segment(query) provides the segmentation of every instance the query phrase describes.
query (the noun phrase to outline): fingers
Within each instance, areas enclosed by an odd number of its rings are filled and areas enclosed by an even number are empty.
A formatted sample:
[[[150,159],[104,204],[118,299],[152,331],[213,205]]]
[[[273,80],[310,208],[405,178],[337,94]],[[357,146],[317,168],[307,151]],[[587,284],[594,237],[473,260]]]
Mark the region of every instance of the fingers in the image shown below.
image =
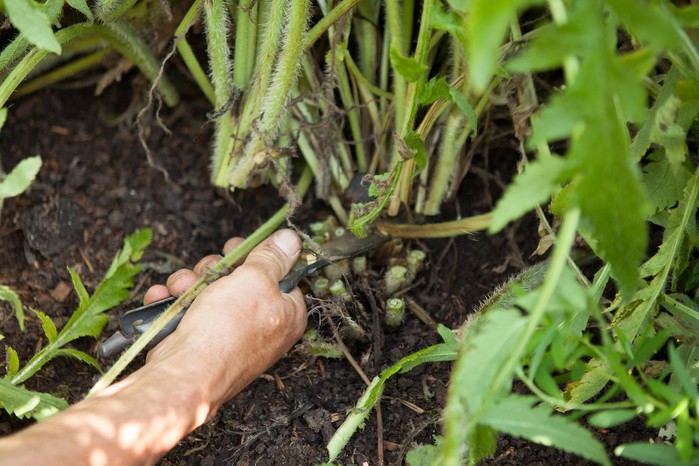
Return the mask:
[[[143,301],[145,305],[158,301],[165,299],[171,296],[170,292],[166,286],[162,285],[154,285],[146,292],[144,296]]]
[[[193,271],[196,276],[200,276],[206,273],[218,263],[223,257],[217,254],[216,254],[206,256],[199,261],[194,267]]]
[[[255,268],[266,275],[275,282],[279,282],[290,270],[298,257],[301,249],[301,243],[298,237],[292,230],[287,229],[283,229],[276,232],[250,252],[242,267],[250,267]]]

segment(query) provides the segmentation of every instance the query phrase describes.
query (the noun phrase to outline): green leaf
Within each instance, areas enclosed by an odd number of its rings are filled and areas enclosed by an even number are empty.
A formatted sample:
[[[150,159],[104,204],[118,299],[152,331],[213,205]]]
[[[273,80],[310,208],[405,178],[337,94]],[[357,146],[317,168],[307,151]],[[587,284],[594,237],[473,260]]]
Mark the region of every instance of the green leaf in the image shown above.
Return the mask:
[[[465,32],[466,28],[466,23],[465,16],[461,16],[454,12],[448,12],[447,13],[440,1],[435,1],[432,12],[432,16],[430,20],[430,28],[437,30],[442,30],[447,32],[456,38],[460,43],[465,44],[466,40]]]
[[[651,141],[656,142],[665,147],[665,153],[669,161],[672,166],[681,166],[685,159],[687,154],[686,136],[687,130],[679,125],[676,121],[682,102],[678,97],[672,96],[659,108],[657,114],[655,122],[651,130]]]
[[[53,336],[55,329],[49,319],[41,319],[45,330],[51,341],[36,354],[30,360],[11,381],[17,385],[33,375],[44,365],[56,356],[65,355],[75,357],[95,366],[99,367],[95,360],[86,355],[71,350],[63,349],[66,344],[78,338],[86,336],[95,337],[99,336],[108,319],[104,311],[110,309],[118,304],[128,296],[128,290],[133,284],[134,278],[140,268],[132,262],[132,258],[141,258],[144,249],[148,244],[152,236],[152,231],[145,229],[125,238],[123,249],[117,253],[105,277],[93,294],[89,296],[76,273],[69,269],[74,286],[80,299],[79,307],[75,310],[68,321],[57,335]]]
[[[532,407],[538,400],[533,397],[526,397],[513,394],[494,405],[490,408],[482,419],[482,423],[513,436],[522,437],[539,444],[551,446],[605,465],[611,464],[603,446],[591,433],[578,424],[561,415],[551,415],[551,410],[544,406]]]
[[[424,142],[416,131],[409,130],[405,137],[405,143],[409,149],[413,152],[413,160],[415,161],[416,169],[411,175],[411,179],[417,176],[423,171],[427,164],[427,156]]]
[[[537,0],[472,0],[470,4],[470,9],[468,17],[469,25],[467,29],[465,48],[466,48],[473,87],[479,93],[484,91],[497,67],[497,50],[506,34],[510,21],[516,17],[518,10],[527,6],[543,3]]]
[[[32,0],[5,0],[5,6],[11,22],[30,42],[40,48],[57,54],[61,54],[61,47],[54,34],[49,19],[41,7]]]
[[[12,347],[5,345],[6,353],[7,357],[6,366],[6,373],[5,377],[9,378],[13,376],[18,371],[20,363],[18,354]]]
[[[614,450],[615,455],[645,464],[650,464],[664,466],[685,466],[692,462],[685,462],[680,459],[678,451],[673,446],[662,444],[655,444],[638,442],[622,445],[618,447]],[[699,457],[695,454],[694,460],[699,462]]]
[[[644,165],[643,170],[643,179],[648,195],[652,207],[655,212],[667,209],[675,205],[682,194],[682,190],[691,176],[691,173],[682,165],[672,165],[666,157],[660,152],[655,152],[649,156],[650,162]]]
[[[101,372],[101,366],[97,360],[93,357],[84,352],[75,349],[67,348],[61,348],[56,352],[56,356],[66,356],[75,358],[88,364],[94,367]]]
[[[19,195],[27,189],[38,173],[42,163],[40,156],[34,156],[22,160],[4,179],[0,179],[0,199],[12,197]]]
[[[593,426],[599,428],[610,428],[625,423],[638,416],[638,414],[635,410],[625,409],[614,409],[612,410],[607,410],[599,412],[587,418],[588,423]]]
[[[4,125],[6,121],[7,115],[7,108],[0,108],[0,130],[2,130],[2,128]]]
[[[492,233],[500,231],[511,221],[520,217],[530,210],[547,201],[555,190],[559,188],[565,173],[566,161],[558,157],[553,157],[542,158],[528,164],[523,172],[516,177],[503,196],[498,202],[493,213],[493,218],[489,230]]]
[[[412,58],[403,56],[393,45],[390,48],[390,59],[393,69],[406,79],[409,82],[414,82],[426,75],[428,69],[427,65],[422,64]]]
[[[0,285],[0,300],[9,302],[14,309],[15,313],[21,331],[24,331],[24,317],[23,306],[18,294],[8,287],[4,285]]]
[[[42,323],[42,327],[47,338],[50,344],[51,343],[55,342],[57,335],[57,330],[55,325],[48,315],[42,312],[34,309],[30,309],[38,316]]]
[[[477,134],[477,123],[478,119],[474,109],[470,104],[465,96],[455,88],[449,88],[449,94],[451,98],[456,105],[467,118],[469,120],[472,136],[474,138]]]
[[[4,409],[9,414],[14,415],[20,418],[31,418],[40,420],[50,416],[68,407],[68,403],[62,399],[46,393],[36,392],[28,390],[23,387],[13,385],[7,378],[0,378],[0,407]]]
[[[680,29],[670,10],[663,5],[653,2],[633,0],[605,0],[605,4],[611,6],[614,11],[632,34],[642,41],[651,44],[658,50],[667,49],[672,49],[680,43]]]
[[[337,429],[327,446],[329,454],[329,461],[333,461],[340,453],[351,437],[363,423],[375,405],[379,400],[386,382],[391,377],[398,372],[403,373],[421,364],[428,362],[436,362],[451,361],[456,358],[457,351],[456,340],[452,332],[444,327],[439,329],[445,341],[444,343],[429,347],[407,356],[383,371],[379,377],[375,377],[341,426]]]
[[[83,14],[87,18],[89,22],[93,22],[94,18],[92,12],[87,4],[86,0],[66,0],[69,5]]]
[[[691,399],[695,402],[699,402],[699,389],[697,389],[697,380],[693,380],[689,370],[682,363],[677,353],[675,346],[671,344],[669,348],[669,357],[671,366],[673,369],[673,374],[677,379],[679,385],[683,388],[683,392]]]
[[[427,444],[419,445],[407,453],[405,459],[409,466],[430,466],[436,463],[439,457],[439,450],[440,444],[444,439],[440,436],[435,436],[435,444]]]
[[[444,76],[439,76],[431,79],[423,86],[418,91],[418,101],[420,105],[430,105],[439,99],[448,100],[446,101],[452,100],[450,92],[450,87]]]

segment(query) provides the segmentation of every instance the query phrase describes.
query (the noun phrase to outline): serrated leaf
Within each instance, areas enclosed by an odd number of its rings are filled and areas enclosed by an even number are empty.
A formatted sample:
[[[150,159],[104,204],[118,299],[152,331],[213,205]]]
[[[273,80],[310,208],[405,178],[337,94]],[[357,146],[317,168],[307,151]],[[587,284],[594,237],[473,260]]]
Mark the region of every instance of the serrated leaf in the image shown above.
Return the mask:
[[[422,105],[430,105],[440,99],[447,100],[451,100],[450,89],[445,76],[439,76],[431,79],[423,86],[418,91],[418,102]]]
[[[5,345],[7,361],[6,362],[6,373],[5,377],[12,377],[19,369],[20,362],[19,357],[16,351],[12,347]]]
[[[500,231],[511,221],[520,217],[530,210],[547,201],[554,191],[559,188],[565,173],[566,161],[560,158],[552,156],[529,163],[523,172],[516,177],[503,196],[498,202],[493,213],[493,219],[488,232],[494,233]]]
[[[465,32],[466,28],[466,23],[465,16],[461,16],[454,12],[447,12],[438,0],[434,5],[432,11],[432,16],[430,19],[430,28],[437,30],[442,30],[447,32],[456,38],[460,43],[465,44],[466,42]]]
[[[113,307],[128,296],[128,290],[133,284],[134,277],[140,269],[131,262],[131,258],[140,257],[152,235],[150,231],[136,233],[124,239],[124,248],[117,253],[105,277],[93,294],[89,296],[78,276],[73,270],[69,269],[73,283],[80,298],[79,308],[75,310],[66,324],[50,343],[33,356],[12,380],[13,383],[18,384],[29,378],[51,359],[61,354],[76,357],[91,364],[96,362],[64,348],[66,344],[78,338],[86,336],[98,337],[105,325],[109,317],[103,312]]]
[[[682,190],[691,176],[691,173],[682,165],[673,166],[668,160],[659,153],[654,153],[658,155],[650,155],[652,161],[644,165],[643,170],[643,179],[652,207],[656,212],[662,210],[672,207],[682,195]]]
[[[681,460],[678,451],[670,445],[645,443],[638,442],[622,445],[618,447],[614,450],[615,455],[645,464],[650,464],[662,466],[685,466],[690,463]],[[694,457],[695,461],[699,461],[699,457]]]
[[[52,415],[68,407],[68,403],[62,399],[46,393],[36,392],[28,390],[23,387],[13,385],[7,378],[0,378],[0,407],[4,409],[9,414],[22,418],[31,418],[40,420]]]
[[[57,40],[51,27],[49,19],[44,12],[41,7],[32,0],[5,0],[5,7],[11,22],[30,42],[38,47],[57,54],[61,54],[61,47]]]
[[[598,428],[610,428],[625,423],[638,416],[638,414],[635,410],[625,409],[614,409],[598,412],[587,418],[587,422],[591,425]]]
[[[390,61],[394,70],[402,76],[409,82],[414,82],[421,78],[426,76],[428,68],[427,66],[410,57],[404,57],[394,46],[390,46]]]
[[[93,357],[84,352],[75,349],[67,348],[62,348],[57,351],[56,356],[66,356],[75,358],[88,364],[94,367],[101,372],[101,366],[97,360]]]
[[[48,315],[42,312],[34,309],[30,309],[38,316],[42,323],[42,327],[47,338],[50,344],[51,343],[55,342],[57,335],[57,330],[55,325]]]
[[[72,7],[80,12],[87,18],[89,22],[93,22],[94,18],[92,12],[87,4],[86,0],[67,0],[67,3]]]
[[[605,4],[611,7],[631,33],[642,41],[653,45],[658,50],[671,49],[681,42],[680,30],[670,10],[663,5],[652,2],[640,2],[636,0],[605,0]]]
[[[0,285],[0,300],[9,302],[13,308],[21,331],[24,331],[24,317],[23,306],[18,294],[8,287],[4,285]]]
[[[527,6],[542,3],[535,0],[502,0],[495,2],[491,0],[472,0],[470,4],[468,19],[470,26],[467,31],[465,47],[467,52],[470,73],[473,87],[479,93],[484,91],[497,67],[497,50],[504,38],[510,22],[516,15],[519,9]]]
[[[357,203],[353,204],[351,209],[348,223],[349,227],[356,236],[361,238],[366,236],[370,225],[381,213],[389,201],[391,196],[395,190],[403,165],[403,161],[398,161],[385,179],[380,187],[376,186],[376,190],[369,193],[375,195],[375,199],[366,203]],[[378,175],[373,178],[378,180]]]
[[[398,372],[403,373],[421,364],[428,362],[436,362],[451,361],[455,359],[457,352],[456,341],[452,333],[445,326],[440,332],[445,340],[443,344],[434,345],[407,356],[383,371],[379,377],[375,377],[371,383],[343,423],[337,430],[327,445],[331,463],[337,457],[354,433],[362,424],[380,398],[387,380]]]
[[[599,463],[605,465],[611,464],[603,446],[591,433],[575,422],[561,415],[552,415],[550,409],[544,406],[536,407],[531,406],[539,400],[535,398],[516,395],[511,395],[492,406],[483,417],[481,422],[499,431],[544,445],[551,446]]]
[[[0,179],[0,199],[12,197],[19,195],[27,189],[38,173],[42,164],[41,156],[33,156],[25,159],[19,162],[15,167],[4,179]]]

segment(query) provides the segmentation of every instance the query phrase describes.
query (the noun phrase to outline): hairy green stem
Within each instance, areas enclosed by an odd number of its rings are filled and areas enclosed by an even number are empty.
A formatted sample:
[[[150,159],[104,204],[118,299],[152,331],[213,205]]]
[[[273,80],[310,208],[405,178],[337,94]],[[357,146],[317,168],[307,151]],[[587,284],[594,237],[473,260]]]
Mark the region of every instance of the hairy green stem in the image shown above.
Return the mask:
[[[120,19],[127,11],[133,7],[137,0],[98,0],[95,6],[95,13],[99,19],[106,23],[109,23]]]
[[[247,187],[251,173],[255,166],[257,154],[272,144],[276,136],[282,120],[282,114],[286,108],[288,99],[296,80],[303,52],[302,45],[308,19],[308,12],[309,0],[290,0],[290,5],[286,14],[287,20],[280,52],[269,87],[261,104],[259,120],[251,141],[246,145],[244,154],[238,160],[234,170],[229,175],[229,183],[232,188]]]
[[[214,267],[198,279],[196,283],[175,301],[151,326],[115,363],[92,388],[86,397],[89,397],[109,386],[158,333],[177,315],[197,297],[208,285],[212,281],[229,272],[232,266],[247,255],[250,251],[279,227],[286,217],[291,205],[287,202],[283,207],[232,251],[228,254]],[[306,169],[302,175],[296,188],[298,196],[303,197],[311,183],[312,177],[310,170]]]

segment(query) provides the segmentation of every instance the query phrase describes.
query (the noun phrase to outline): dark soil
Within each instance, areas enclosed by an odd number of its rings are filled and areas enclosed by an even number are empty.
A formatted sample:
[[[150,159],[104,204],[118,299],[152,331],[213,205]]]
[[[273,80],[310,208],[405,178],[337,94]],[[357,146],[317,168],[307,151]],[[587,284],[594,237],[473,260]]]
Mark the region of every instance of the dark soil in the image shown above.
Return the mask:
[[[94,290],[126,234],[143,227],[153,228],[154,240],[143,260],[144,268],[128,302],[113,312],[104,336],[114,330],[119,313],[138,304],[148,286],[164,281],[169,273],[182,266],[192,266],[200,256],[217,251],[229,236],[250,234],[284,203],[272,187],[227,194],[215,191],[208,182],[209,126],[205,123],[207,107],[201,100],[191,99],[164,117],[172,136],[151,125],[148,140],[157,169],[148,163],[132,124],[132,89],[121,83],[95,99],[89,90],[44,91],[14,103],[0,139],[3,166],[7,171],[25,156],[40,154],[45,164],[30,191],[6,202],[0,221],[0,282],[18,291],[26,308],[42,309],[61,326],[76,307],[77,297],[71,289],[67,266],[78,272],[88,290]],[[220,410],[216,417],[182,441],[161,464],[311,465],[327,460],[325,445],[366,386],[347,361],[312,358],[296,349]],[[536,223],[531,217],[498,236],[479,235],[413,243],[427,251],[430,265],[408,294],[428,311],[433,320],[456,328],[487,293],[527,262],[536,245]],[[442,363],[419,367],[388,382],[381,406],[384,459],[387,464],[401,464],[406,451],[420,443],[429,443],[440,432],[439,418],[445,399],[451,365]],[[468,174],[458,197],[444,216],[450,218],[484,212],[501,193],[497,181],[508,181],[516,165],[516,145],[510,135],[496,134],[487,150],[475,158],[476,173],[490,173],[497,177]],[[436,331],[411,314],[396,331],[367,326],[379,330],[370,343],[351,346],[356,360],[367,361],[363,368],[369,378],[407,354],[439,341]],[[55,393],[74,403],[83,397],[97,378],[95,371],[82,363],[66,358],[53,361],[27,383],[27,388]],[[516,439],[502,438],[496,457],[487,464],[584,464],[580,458]],[[25,362],[42,344],[41,322],[29,311],[26,331],[20,332],[9,305],[0,302],[0,332]],[[380,457],[376,415],[371,415],[364,430],[355,435],[338,461],[344,464],[377,464]],[[611,452],[616,445],[633,440],[643,440],[653,435],[639,422],[597,434]],[[325,204],[308,199],[293,219],[300,227],[324,218],[328,212]],[[0,417],[0,434],[6,435],[28,424],[4,414]],[[75,345],[96,356],[96,342],[85,338]],[[352,285],[359,299],[376,292],[356,282]]]

